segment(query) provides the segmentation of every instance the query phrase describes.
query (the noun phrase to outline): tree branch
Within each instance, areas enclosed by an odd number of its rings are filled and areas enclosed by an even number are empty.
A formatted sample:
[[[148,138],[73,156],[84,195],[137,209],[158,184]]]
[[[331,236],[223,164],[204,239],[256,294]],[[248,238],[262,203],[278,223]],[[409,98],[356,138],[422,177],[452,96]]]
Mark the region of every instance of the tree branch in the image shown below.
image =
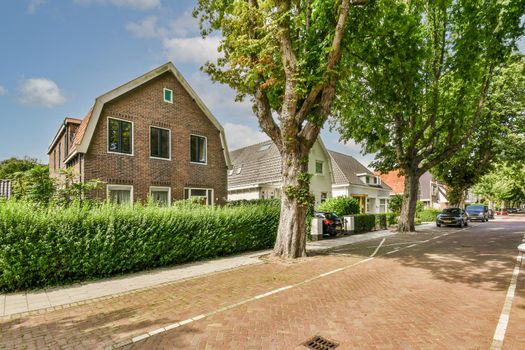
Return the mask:
[[[282,148],[282,141],[281,130],[273,118],[270,105],[267,97],[265,93],[259,84],[256,89],[255,98],[255,103],[256,115],[261,128],[272,140],[280,151]]]

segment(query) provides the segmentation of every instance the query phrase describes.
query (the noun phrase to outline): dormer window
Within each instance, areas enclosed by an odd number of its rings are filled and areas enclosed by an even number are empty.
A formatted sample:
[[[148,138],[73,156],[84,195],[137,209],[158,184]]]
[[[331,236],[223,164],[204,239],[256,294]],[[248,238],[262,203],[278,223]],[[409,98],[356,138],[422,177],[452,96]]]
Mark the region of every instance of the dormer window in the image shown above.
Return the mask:
[[[163,93],[164,98],[164,102],[171,103],[173,103],[173,91],[170,89],[164,88]]]

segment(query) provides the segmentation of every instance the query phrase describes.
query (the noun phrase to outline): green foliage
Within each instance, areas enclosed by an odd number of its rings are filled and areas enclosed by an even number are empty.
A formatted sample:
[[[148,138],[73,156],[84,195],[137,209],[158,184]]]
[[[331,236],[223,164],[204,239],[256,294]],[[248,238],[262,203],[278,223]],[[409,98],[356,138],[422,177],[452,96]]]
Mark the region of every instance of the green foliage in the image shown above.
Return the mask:
[[[387,222],[388,226],[392,226],[397,224],[398,216],[398,214],[394,213],[387,213]]]
[[[482,122],[485,108],[493,108],[487,103],[491,85],[496,74],[507,67],[518,38],[523,35],[523,0],[475,2],[465,0],[444,2],[386,0],[377,2],[351,17],[347,27],[347,44],[342,61],[341,71],[344,76],[339,81],[338,91],[343,91],[335,101],[334,123],[344,141],[352,139],[362,144],[365,152],[376,154],[376,160],[372,165],[376,170],[387,171],[399,168],[408,178],[415,178],[447,159],[465,143]],[[353,34],[368,31],[365,37]],[[407,218],[408,223],[415,218]]]
[[[33,168],[40,165],[36,159],[27,157],[21,159],[13,157],[5,160],[0,161],[0,179],[13,179],[16,173],[24,172]]]
[[[383,213],[381,214],[374,214],[375,216],[375,229],[379,230],[388,228],[388,216],[385,212],[383,215]]]
[[[433,175],[447,186],[447,197],[452,206],[458,206],[463,202],[466,191],[480,180],[482,176],[490,172],[496,162],[507,159],[516,162],[525,160],[524,152],[519,151],[525,146],[525,112],[525,66],[523,57],[511,56],[507,67],[498,67],[494,80],[489,92],[486,107],[482,112],[481,119],[468,141],[451,156],[432,170]]]
[[[358,214],[360,210],[358,201],[356,199],[347,197],[333,197],[335,198],[330,198],[325,201],[318,206],[317,211],[332,212],[339,216]]]
[[[283,192],[288,198],[296,200],[301,206],[308,206],[315,201],[314,197],[310,192],[310,182],[312,175],[306,172],[302,172],[298,174],[297,179],[298,185],[291,185],[283,187]]]
[[[376,215],[372,214],[360,214],[354,216],[354,232],[357,233],[367,232],[372,231],[375,229],[376,225]]]
[[[50,206],[46,207],[14,200],[0,201],[0,291],[10,291],[47,286],[104,277],[220,256],[224,256],[246,251],[270,248],[274,244],[279,220],[279,208],[273,205],[249,205],[234,207],[214,207],[204,206],[188,208],[161,208],[154,206],[115,206],[107,204],[96,206],[78,205],[74,203],[66,208]]]
[[[275,206],[279,207],[281,202],[280,199],[274,198],[270,199],[262,199],[244,200],[246,199],[240,200],[236,200],[227,202],[226,206],[230,206],[236,207],[234,206],[253,205],[266,205]]]
[[[39,204],[47,204],[50,202],[55,191],[55,180],[51,178],[50,179],[48,166],[40,165],[35,165],[35,166],[25,171],[15,173],[12,180],[13,186],[12,192],[15,199],[21,199],[23,198]]]
[[[63,169],[59,172],[64,178],[63,182],[61,187],[57,190],[55,195],[57,202],[63,205],[68,205],[74,201],[78,202],[82,202],[84,200],[84,196],[90,192],[99,188],[104,183],[99,180],[91,180],[84,182],[78,181],[77,176],[74,172],[74,168],[66,168],[68,169]]]
[[[389,210],[393,213],[397,214],[398,216],[401,211],[403,200],[403,196],[399,194],[397,194],[395,195],[390,197],[389,204]]]
[[[421,221],[422,222],[435,222],[436,220],[437,215],[441,212],[440,210],[431,208],[427,208],[418,213],[417,216]]]
[[[482,177],[478,184],[473,187],[473,192],[481,196],[485,199],[494,202],[506,202],[525,203],[525,162],[516,162],[514,163],[498,163],[490,173]]]

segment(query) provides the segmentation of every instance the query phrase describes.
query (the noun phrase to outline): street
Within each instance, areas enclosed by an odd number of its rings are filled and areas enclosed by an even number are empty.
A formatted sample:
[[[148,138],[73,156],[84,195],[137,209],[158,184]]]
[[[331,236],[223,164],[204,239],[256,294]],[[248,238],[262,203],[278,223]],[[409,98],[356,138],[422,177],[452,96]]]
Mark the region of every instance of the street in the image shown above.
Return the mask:
[[[69,305],[59,310],[28,316],[0,317],[0,347],[8,349],[39,348],[211,349],[306,349],[303,343],[317,335],[338,344],[339,349],[523,349],[525,342],[525,276],[521,270],[514,293],[508,294],[516,263],[517,247],[525,237],[525,216],[510,216],[484,223],[471,223],[468,228],[442,227],[411,234],[389,236],[341,247],[290,263],[270,261],[258,265],[248,266],[78,305]]]

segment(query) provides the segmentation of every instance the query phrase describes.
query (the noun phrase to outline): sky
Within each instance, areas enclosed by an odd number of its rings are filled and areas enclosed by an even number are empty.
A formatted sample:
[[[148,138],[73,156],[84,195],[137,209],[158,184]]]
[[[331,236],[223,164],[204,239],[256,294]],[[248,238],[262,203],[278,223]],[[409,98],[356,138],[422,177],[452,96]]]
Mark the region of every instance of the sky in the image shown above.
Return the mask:
[[[200,69],[203,64],[218,57],[217,46],[221,37],[213,36],[203,40],[199,35],[197,21],[190,15],[197,1],[180,0],[5,0],[0,3],[0,160],[14,156],[19,157],[30,156],[47,164],[47,148],[65,117],[82,118],[94,103],[95,98],[169,61],[174,63],[226,130],[228,146],[231,150],[266,140],[266,136],[260,131],[249,100],[242,102],[234,102],[235,94],[229,87],[212,82]],[[330,132],[327,125],[321,134],[327,148],[352,155],[366,165],[373,159],[373,155],[360,155],[361,147],[352,142],[343,145],[337,132]]]

